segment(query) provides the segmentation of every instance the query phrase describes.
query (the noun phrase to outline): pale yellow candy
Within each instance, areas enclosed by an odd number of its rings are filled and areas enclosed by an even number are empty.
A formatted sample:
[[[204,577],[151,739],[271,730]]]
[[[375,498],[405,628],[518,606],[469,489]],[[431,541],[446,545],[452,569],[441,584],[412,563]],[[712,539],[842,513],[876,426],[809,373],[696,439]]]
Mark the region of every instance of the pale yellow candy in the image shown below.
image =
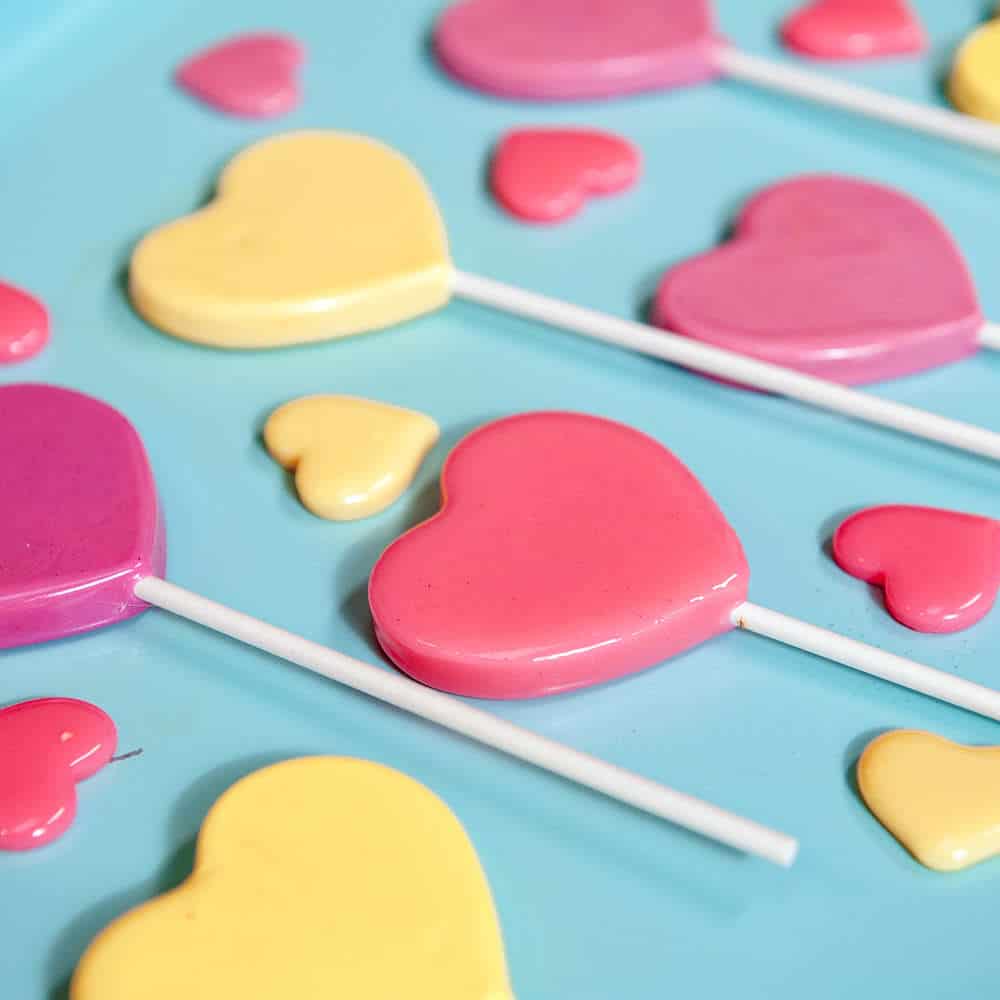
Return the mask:
[[[264,428],[264,442],[272,457],[287,469],[294,470],[296,488],[303,505],[322,518],[342,521],[359,519],[378,513],[396,500],[408,488],[426,455],[439,439],[439,428],[431,418],[419,412],[361,398],[342,395],[317,395],[300,398],[281,406],[271,414]]]
[[[858,787],[869,809],[918,861],[928,867],[942,871],[960,870],[1000,853],[1000,747],[968,747],[927,732],[900,730],[884,734],[868,745],[857,764]]]
[[[238,782],[217,801],[200,830],[194,873],[179,887],[124,915],[102,932],[84,954],[71,984],[71,1000],[437,1000],[512,1000],[500,933],[488,885],[472,846],[457,819],[439,799],[414,780],[380,765],[346,758],[318,757],[289,761],[263,769]]]
[[[363,136],[327,131],[290,133],[262,141],[239,154],[221,174],[215,200],[201,210],[152,231],[137,245],[129,269],[130,296],[138,312],[152,325],[183,339],[224,348],[265,348],[328,339],[387,327],[442,306],[449,298],[452,274],[444,225],[429,190],[413,165],[389,147]]]
[[[963,42],[956,55],[949,83],[949,95],[953,104],[962,111],[983,119],[1000,122],[1000,21],[992,21],[976,30]]]

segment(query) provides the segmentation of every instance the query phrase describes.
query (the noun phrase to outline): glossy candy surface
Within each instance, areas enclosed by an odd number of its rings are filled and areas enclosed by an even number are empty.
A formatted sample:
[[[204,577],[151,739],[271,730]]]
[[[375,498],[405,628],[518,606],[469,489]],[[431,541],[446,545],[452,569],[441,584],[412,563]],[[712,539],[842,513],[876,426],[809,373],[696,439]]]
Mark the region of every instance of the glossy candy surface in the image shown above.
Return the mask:
[[[919,19],[906,0],[813,0],[793,13],[783,22],[781,32],[784,42],[791,48],[805,55],[828,59],[861,59],[921,52],[926,46],[927,40]]]

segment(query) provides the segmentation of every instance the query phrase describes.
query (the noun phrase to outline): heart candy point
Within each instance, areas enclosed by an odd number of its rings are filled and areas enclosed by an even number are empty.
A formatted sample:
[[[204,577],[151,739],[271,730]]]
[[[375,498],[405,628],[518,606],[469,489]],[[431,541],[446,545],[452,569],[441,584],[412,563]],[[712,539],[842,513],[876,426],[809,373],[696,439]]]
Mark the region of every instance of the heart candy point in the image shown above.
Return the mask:
[[[975,353],[983,321],[970,273],[950,236],[924,206],[889,187],[835,175],[806,175],[781,182],[762,191],[743,208],[732,239],[726,245],[673,267],[662,280],[653,306],[655,324],[722,348],[849,386],[896,377],[956,361]]]
[[[152,231],[133,252],[129,277],[130,296],[138,312],[151,324],[182,339],[222,348],[267,348],[329,339],[391,326],[442,306],[449,299],[453,273],[443,223],[430,193],[415,167],[392,149],[367,137],[329,131],[306,131],[269,138],[240,153],[221,174],[216,199],[202,210]]]
[[[739,540],[717,507],[691,473],[658,442],[622,424],[583,414],[541,412],[497,420],[468,435],[449,456],[442,475],[443,510],[390,545],[372,571],[368,593],[376,633],[384,651],[404,672],[434,687],[473,697],[524,698],[590,686],[654,665],[732,627],[732,612],[745,600],[749,573]]]
[[[922,865],[940,871],[957,871],[1000,854],[1000,747],[974,747],[958,744],[931,733],[900,729],[881,735],[867,746],[857,764],[858,786],[865,803],[878,820]]]
[[[345,758],[315,757],[287,761],[253,773],[227,790],[210,811],[199,834],[194,873],[179,887],[126,914],[103,931],[85,952],[71,984],[71,1000],[242,1000],[251,996],[303,1000],[411,998],[415,1000],[512,1000],[501,936],[489,888],[473,847],[458,820],[441,800],[412,779],[378,764]]]
[[[92,776],[109,762],[115,751],[117,735],[113,720],[97,706],[71,698],[44,698],[19,703],[0,709],[0,850],[17,851],[36,848],[54,841],[70,827],[76,814],[76,784]]]
[[[961,45],[955,58],[948,89],[950,99],[957,108],[966,113],[989,121],[1000,122],[1000,20],[995,20],[977,29]]]
[[[905,0],[814,0],[787,18],[781,27],[782,38],[789,47],[808,56],[830,59],[858,59],[921,52],[926,46],[926,36],[918,18]]]
[[[1000,521],[980,516],[920,506],[888,505],[864,509],[847,518],[836,530],[833,541],[834,559],[845,572],[884,589],[886,606],[895,619],[918,632],[951,633],[970,627],[990,612],[1000,586]]]
[[[287,469],[294,470],[296,487],[302,503],[317,516],[344,522],[371,516],[392,504],[409,486],[421,463],[440,437],[436,422],[422,413],[374,401],[342,395],[316,395],[293,400],[274,411],[265,425],[264,442],[272,457]]]
[[[520,0],[464,0],[449,7],[438,20],[434,37],[436,56],[447,71],[474,88],[511,97],[560,100],[604,97],[702,82],[719,75],[714,54],[719,41],[708,0],[658,0],[630,5],[626,17],[620,0],[534,0],[529,5]]]
[[[140,438],[126,418],[105,403],[73,391],[46,385],[18,384],[0,387],[0,562],[0,649],[81,633],[136,615],[148,606],[134,596],[135,583],[145,575],[162,575],[165,561],[165,540],[151,467]]]
[[[516,217],[533,222],[558,222],[576,215],[590,195],[605,195],[620,191],[635,183],[640,171],[640,155],[635,146],[616,135],[591,129],[517,129],[504,136],[498,146],[491,168],[491,184],[493,192],[500,204]]]

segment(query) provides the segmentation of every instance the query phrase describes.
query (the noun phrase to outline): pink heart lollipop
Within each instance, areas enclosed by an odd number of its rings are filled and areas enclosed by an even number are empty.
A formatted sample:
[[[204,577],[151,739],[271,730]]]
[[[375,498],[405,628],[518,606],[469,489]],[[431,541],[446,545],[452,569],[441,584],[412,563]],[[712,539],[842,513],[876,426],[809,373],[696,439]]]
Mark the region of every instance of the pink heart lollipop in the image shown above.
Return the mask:
[[[152,604],[216,630],[490,746],[648,812],[784,866],[792,863],[798,846],[793,838],[547,739],[380,668],[356,660],[201,597],[158,577],[164,562],[164,541],[151,469],[138,434],[124,416],[102,402],[70,390],[40,385],[0,386],[0,600],[0,646],[14,646],[74,634],[126,618]],[[1,847],[24,846],[24,837],[40,840],[57,836],[72,818],[72,785],[111,755],[112,742],[91,743],[88,757],[65,756],[78,726],[59,728],[59,747],[50,742],[51,723],[72,710],[64,706],[57,711],[50,706],[43,715],[22,705],[9,710],[7,736],[0,725],[0,755],[5,745],[18,755],[31,743],[25,733],[43,718],[46,754],[0,774],[0,831]]]
[[[640,432],[605,419],[579,414],[542,412],[501,419],[470,434],[452,451],[442,476],[444,506],[439,514],[402,536],[386,550],[371,574],[369,596],[376,633],[387,656],[410,675],[431,685],[474,697],[530,697],[585,687],[650,666],[738,626],[998,719],[1000,693],[746,602],[748,571],[739,541],[708,494],[670,452]]]
[[[887,610],[900,622],[916,631],[948,634],[968,628],[984,617],[993,606],[1000,584],[1000,520],[933,508],[904,505],[889,505],[864,509],[842,521],[833,538],[833,552],[838,565],[848,573],[884,589]]]
[[[912,102],[737,51],[717,33],[709,0],[652,0],[624,5],[620,0],[458,0],[440,16],[434,31],[435,51],[443,67],[460,81],[483,91],[516,98],[563,100],[619,96],[639,91],[700,83],[724,75],[769,89],[851,111],[978,148],[1000,151],[1000,129],[957,113]],[[886,46],[883,30],[878,31],[879,44]]]
[[[73,822],[76,811],[76,784],[94,775],[111,760],[115,750],[117,735],[114,723],[100,708],[87,702],[66,698],[44,698],[19,703],[0,709],[0,850],[25,850],[48,844],[63,834]]]
[[[789,47],[807,56],[830,59],[860,59],[899,54],[919,53],[926,48],[927,40],[918,17],[905,0],[813,0],[786,18],[781,30],[782,38]]]
[[[865,383],[903,375],[966,358],[993,335],[983,318],[970,275],[958,249],[940,222],[917,201],[888,187],[851,178],[819,175],[794,178],[765,189],[744,207],[730,243],[672,268],[662,280],[655,300],[654,320],[657,324],[722,348],[843,384]]]

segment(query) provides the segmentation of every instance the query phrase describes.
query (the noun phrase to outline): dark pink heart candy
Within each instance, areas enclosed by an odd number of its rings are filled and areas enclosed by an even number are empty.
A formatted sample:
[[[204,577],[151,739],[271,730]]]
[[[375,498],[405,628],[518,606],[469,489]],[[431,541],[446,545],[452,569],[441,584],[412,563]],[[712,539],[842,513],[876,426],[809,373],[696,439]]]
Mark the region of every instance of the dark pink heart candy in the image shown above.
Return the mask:
[[[446,10],[435,28],[435,51],[443,67],[466,84],[493,93],[515,97],[563,100],[615,96],[632,92],[697,83],[719,75],[714,56],[718,43],[710,4],[704,0],[463,0]]]
[[[0,648],[14,647],[79,633],[133,616],[148,607],[134,596],[134,585],[142,576],[163,574],[166,547],[152,472],[140,437],[124,416],[106,404],[75,391],[45,385],[15,384],[0,389]]]

